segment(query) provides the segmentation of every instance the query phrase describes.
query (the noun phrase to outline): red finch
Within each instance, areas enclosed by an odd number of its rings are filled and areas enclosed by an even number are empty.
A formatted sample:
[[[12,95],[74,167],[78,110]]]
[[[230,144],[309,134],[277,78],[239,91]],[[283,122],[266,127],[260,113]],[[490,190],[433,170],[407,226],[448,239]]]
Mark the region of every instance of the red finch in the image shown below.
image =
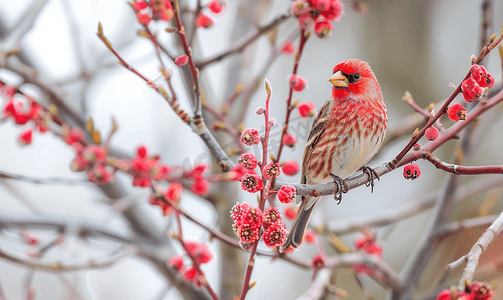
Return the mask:
[[[376,153],[382,144],[387,126],[387,112],[380,87],[368,63],[360,60],[350,59],[336,65],[329,80],[333,85],[332,92],[332,98],[326,101],[320,110],[313,124],[304,152],[301,183],[313,185],[322,184],[334,181],[338,185],[339,191],[334,197],[339,201],[341,196],[340,192],[344,190],[342,179],[346,178],[361,168],[369,175],[369,184],[374,178],[373,170],[364,166]],[[315,204],[319,197],[302,197],[302,201],[286,241],[281,248],[282,252],[292,245],[296,249],[301,243]]]

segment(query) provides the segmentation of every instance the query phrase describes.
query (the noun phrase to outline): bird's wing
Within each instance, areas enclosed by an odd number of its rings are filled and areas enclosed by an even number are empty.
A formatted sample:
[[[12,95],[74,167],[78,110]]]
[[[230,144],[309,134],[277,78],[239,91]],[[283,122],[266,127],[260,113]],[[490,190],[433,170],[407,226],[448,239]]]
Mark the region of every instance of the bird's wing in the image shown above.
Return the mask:
[[[303,157],[302,171],[301,184],[306,184],[307,182],[306,175],[307,167],[311,158],[312,151],[316,148],[318,142],[325,131],[327,127],[327,123],[330,119],[329,115],[332,105],[331,106],[332,101],[327,100],[321,108],[314,122],[309,135],[306,145]],[[314,204],[319,197],[309,197],[305,199],[310,203],[306,203],[305,208],[308,209]],[[303,200],[306,197],[302,197]]]

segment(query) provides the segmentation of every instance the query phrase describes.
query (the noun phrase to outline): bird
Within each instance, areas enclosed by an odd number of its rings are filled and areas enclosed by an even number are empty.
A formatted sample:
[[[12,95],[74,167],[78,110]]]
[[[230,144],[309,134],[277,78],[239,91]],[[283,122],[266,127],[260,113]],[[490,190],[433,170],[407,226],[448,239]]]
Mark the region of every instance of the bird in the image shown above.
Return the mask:
[[[373,180],[378,177],[376,172],[365,165],[378,151],[384,139],[388,120],[387,111],[379,84],[369,64],[361,60],[355,59],[347,59],[336,65],[333,70],[333,75],[328,79],[333,84],[331,97],[323,104],[314,121],[307,141],[303,157],[301,183],[313,185],[335,182],[338,187],[338,191],[333,197],[340,202],[342,198],[341,192],[347,192],[347,188],[342,181],[360,169],[367,174],[369,178],[368,185],[373,186]],[[296,249],[301,245],[305,231],[316,203],[320,197],[308,196],[303,196],[298,212],[292,223],[287,239],[280,249],[282,253],[291,246]]]

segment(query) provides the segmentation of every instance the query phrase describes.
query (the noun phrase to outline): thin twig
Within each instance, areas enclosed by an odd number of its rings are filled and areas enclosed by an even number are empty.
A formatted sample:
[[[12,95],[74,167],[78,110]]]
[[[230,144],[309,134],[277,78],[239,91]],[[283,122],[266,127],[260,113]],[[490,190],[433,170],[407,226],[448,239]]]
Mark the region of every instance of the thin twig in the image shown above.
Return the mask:
[[[257,29],[251,36],[247,38],[240,44],[224,52],[206,60],[196,63],[197,68],[202,69],[209,65],[220,61],[226,57],[230,55],[242,52],[245,48],[256,40],[261,36],[274,28],[289,18],[291,14],[290,11],[288,11],[281,14],[269,23]]]
[[[493,174],[503,174],[503,165],[481,166],[461,166],[454,164],[450,164],[443,162],[428,151],[424,151],[423,154],[424,159],[430,162],[437,168],[450,173],[460,175],[470,175]]]
[[[13,180],[31,183],[36,184],[56,184],[71,185],[88,184],[89,182],[88,180],[76,179],[54,178],[39,178],[22,175],[9,173],[8,172],[0,171],[0,179],[9,180]]]
[[[270,131],[273,125],[270,122],[269,114],[270,112],[270,103],[272,92],[271,86],[269,82],[265,78],[265,87],[267,94],[265,102],[265,110],[264,114],[265,126],[265,131],[264,136],[261,140],[263,153],[262,154],[262,161],[260,165],[260,173],[263,174],[264,169],[267,164],[268,158],[267,151]],[[243,285],[240,299],[244,300],[250,288],[250,281],[254,266],[255,262],[255,256],[260,238],[253,243],[251,248],[245,274],[245,277]],[[265,204],[269,193],[269,188],[273,188],[272,187],[269,182],[260,192],[260,200],[259,207],[261,211],[264,211]],[[266,181],[262,174],[262,180]]]
[[[470,70],[455,89],[439,110],[428,122],[418,134],[409,141],[409,142],[395,158],[388,164],[391,169],[396,168],[401,161],[404,157],[409,151],[425,133],[426,130],[432,125],[443,115],[447,112],[447,108],[454,99],[461,91],[461,84],[464,80],[468,79],[471,74]],[[489,41],[481,51],[478,57],[475,62],[477,64],[481,62],[489,53],[495,47],[500,43],[503,38],[503,34],[501,34],[499,38],[489,44]]]

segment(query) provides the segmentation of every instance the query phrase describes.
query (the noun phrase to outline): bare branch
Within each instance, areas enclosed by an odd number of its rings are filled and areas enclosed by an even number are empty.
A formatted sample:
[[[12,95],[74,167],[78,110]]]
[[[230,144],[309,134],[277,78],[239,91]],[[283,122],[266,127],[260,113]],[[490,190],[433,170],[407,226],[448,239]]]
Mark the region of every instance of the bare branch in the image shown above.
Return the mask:
[[[247,38],[240,44],[224,52],[204,61],[196,63],[196,68],[202,69],[207,66],[220,61],[226,57],[230,55],[238,53],[242,51],[249,45],[261,36],[277,26],[289,18],[291,14],[290,11],[288,11],[281,14],[273,20],[270,23],[259,28],[251,36]]]
[[[424,159],[432,163],[437,168],[453,174],[462,175],[472,175],[493,174],[503,174],[503,165],[485,166],[461,166],[453,164],[450,164],[443,162],[428,151],[424,151],[423,154]]]
[[[474,273],[479,263],[479,259],[482,253],[486,250],[489,245],[494,239],[503,229],[503,212],[502,212],[477,241],[474,245],[470,251],[466,256],[467,265],[464,270],[458,286],[459,286],[460,290],[465,288],[465,283],[472,283]]]

